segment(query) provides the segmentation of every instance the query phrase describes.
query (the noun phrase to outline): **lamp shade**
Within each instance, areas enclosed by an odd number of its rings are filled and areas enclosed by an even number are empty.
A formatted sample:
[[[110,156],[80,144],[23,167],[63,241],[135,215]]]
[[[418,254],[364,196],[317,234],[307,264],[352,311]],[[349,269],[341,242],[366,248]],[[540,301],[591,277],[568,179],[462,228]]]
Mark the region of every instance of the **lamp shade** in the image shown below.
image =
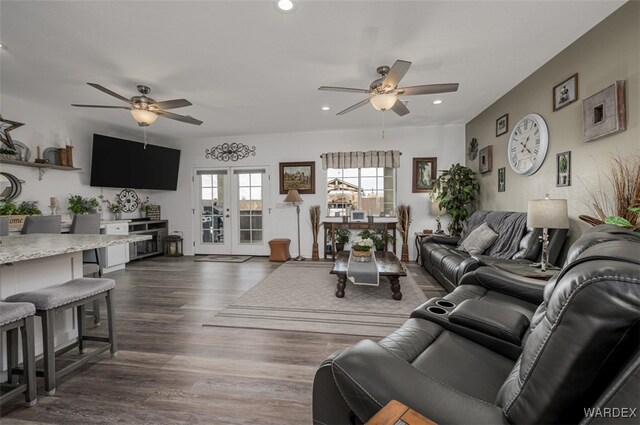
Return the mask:
[[[446,209],[442,208],[440,208],[437,201],[433,199],[429,201],[429,212],[431,216],[441,216],[447,214],[447,213]]]
[[[528,202],[527,221],[527,226],[537,228],[565,229],[569,227],[567,203],[566,199],[550,199],[541,199],[531,200]]]
[[[385,111],[393,107],[397,100],[396,96],[392,94],[379,94],[370,98],[370,102],[374,108],[381,111]]]
[[[303,202],[303,200],[300,195],[296,189],[290,189],[287,194],[284,200],[284,202],[288,203],[292,203],[294,204]]]
[[[147,126],[153,123],[158,119],[158,115],[150,110],[133,108],[130,112],[136,121],[141,126]]]

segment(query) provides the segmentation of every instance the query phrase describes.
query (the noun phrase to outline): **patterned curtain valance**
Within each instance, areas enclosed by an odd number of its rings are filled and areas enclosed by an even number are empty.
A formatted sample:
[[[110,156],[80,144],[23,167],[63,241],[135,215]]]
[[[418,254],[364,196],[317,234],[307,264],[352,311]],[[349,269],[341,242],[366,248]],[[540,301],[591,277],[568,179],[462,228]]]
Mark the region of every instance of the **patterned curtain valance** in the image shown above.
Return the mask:
[[[371,151],[363,152],[359,151],[349,152],[335,152],[325,153],[321,155],[323,169],[360,168],[399,168],[400,164],[400,151],[394,150],[392,151]]]

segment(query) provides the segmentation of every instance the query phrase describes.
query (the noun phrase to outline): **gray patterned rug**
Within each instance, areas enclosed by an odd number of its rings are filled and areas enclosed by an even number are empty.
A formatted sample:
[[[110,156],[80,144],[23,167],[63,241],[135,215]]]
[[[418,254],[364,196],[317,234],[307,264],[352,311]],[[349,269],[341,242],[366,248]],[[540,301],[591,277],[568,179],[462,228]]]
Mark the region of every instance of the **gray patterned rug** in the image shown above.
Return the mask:
[[[229,306],[208,320],[204,326],[268,329],[344,334],[377,337],[385,336],[407,320],[411,311],[427,299],[411,275],[400,278],[401,290],[404,297],[399,301],[393,300],[388,279],[381,277],[379,287],[357,286],[348,281],[344,298],[337,298],[335,294],[337,281],[335,276],[329,274],[333,263],[304,262],[304,264],[288,262],[284,264]]]
[[[194,259],[195,262],[217,262],[238,263],[242,263],[250,259],[252,256],[228,255],[205,255],[207,256],[196,255]]]

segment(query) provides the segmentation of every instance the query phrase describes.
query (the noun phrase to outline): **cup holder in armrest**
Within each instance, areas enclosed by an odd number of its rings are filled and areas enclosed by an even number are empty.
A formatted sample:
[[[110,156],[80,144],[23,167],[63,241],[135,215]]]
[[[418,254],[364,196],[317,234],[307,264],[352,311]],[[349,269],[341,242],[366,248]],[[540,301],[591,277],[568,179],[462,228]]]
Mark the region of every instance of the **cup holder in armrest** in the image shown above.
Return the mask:
[[[430,312],[437,315],[446,315],[447,313],[447,311],[443,308],[438,307],[434,306],[431,306],[426,309]]]
[[[456,304],[452,302],[445,300],[437,300],[435,303],[439,306],[447,308],[451,308],[455,307]]]

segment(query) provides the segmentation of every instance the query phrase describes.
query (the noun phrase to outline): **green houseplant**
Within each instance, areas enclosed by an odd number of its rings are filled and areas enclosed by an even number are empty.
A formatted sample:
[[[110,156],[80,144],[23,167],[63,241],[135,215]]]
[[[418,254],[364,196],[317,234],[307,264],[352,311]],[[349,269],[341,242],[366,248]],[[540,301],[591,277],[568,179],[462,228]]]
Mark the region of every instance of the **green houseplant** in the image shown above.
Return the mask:
[[[470,168],[461,165],[457,163],[451,166],[450,170],[443,170],[441,174],[434,182],[434,197],[440,208],[447,211],[451,216],[451,221],[448,227],[449,233],[453,236],[458,236],[462,230],[463,223],[469,215],[469,211],[468,207],[475,202],[479,194],[480,189],[474,173]]]
[[[152,209],[152,205],[148,197],[147,197],[145,201],[144,201],[139,204],[139,208],[141,215],[141,217],[145,218],[148,217],[148,216]]]
[[[38,201],[23,201],[18,205],[17,210],[17,214],[24,215],[40,215],[42,214],[41,210],[37,207]]]
[[[377,251],[384,251],[384,231],[381,229],[376,229],[374,230],[364,230],[358,233],[358,236],[364,239],[370,239],[372,240]],[[392,234],[388,233],[387,238],[388,242],[393,245],[395,243],[395,239]]]
[[[74,214],[94,214],[98,212],[100,208],[100,205],[95,197],[87,198],[83,197],[80,195],[70,195],[68,202],[68,211]]]
[[[108,211],[112,213],[114,217],[114,220],[119,220],[123,211],[124,204],[117,194],[114,198],[113,202],[105,199],[103,195],[100,195],[101,202],[107,205]]]
[[[344,246],[349,242],[351,235],[350,231],[347,229],[335,229],[334,231],[336,247],[336,253],[344,250]],[[331,228],[327,226],[326,230],[327,234],[327,241],[331,241],[332,236],[331,233]]]

